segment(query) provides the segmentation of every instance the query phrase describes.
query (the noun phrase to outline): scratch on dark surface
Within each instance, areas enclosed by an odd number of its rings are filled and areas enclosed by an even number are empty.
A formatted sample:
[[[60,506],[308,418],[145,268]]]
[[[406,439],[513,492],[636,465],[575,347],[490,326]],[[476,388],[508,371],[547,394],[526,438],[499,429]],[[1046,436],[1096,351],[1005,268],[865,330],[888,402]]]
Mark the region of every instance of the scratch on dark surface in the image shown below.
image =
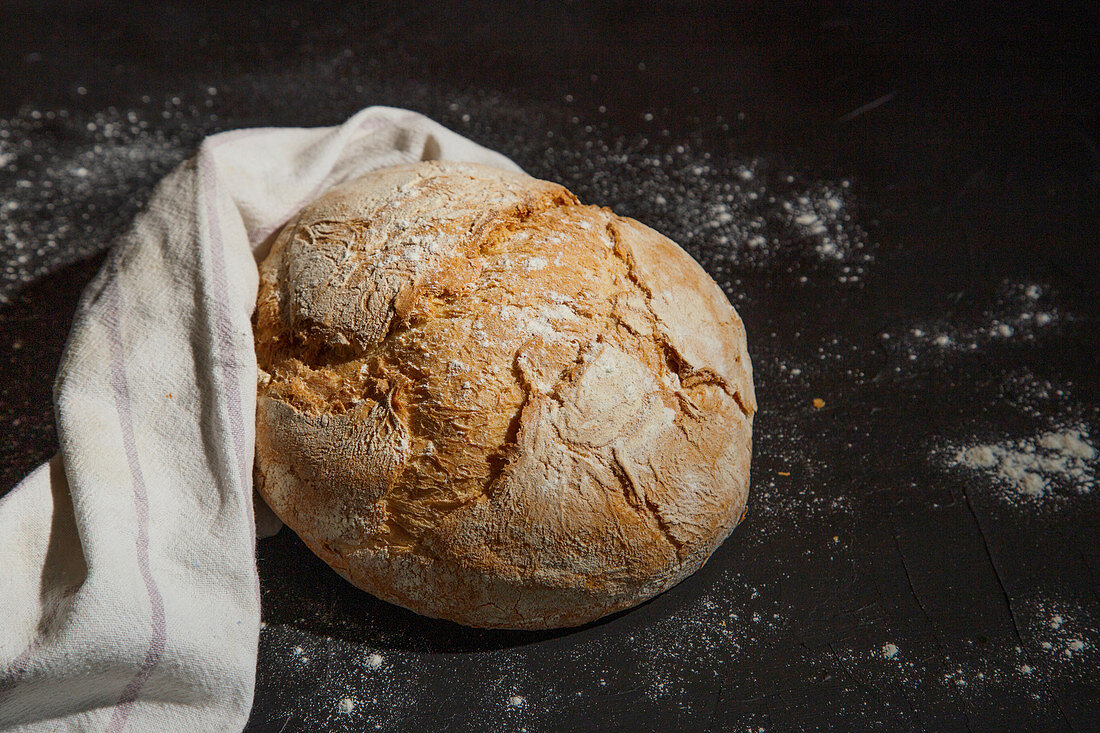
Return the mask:
[[[842,613],[854,616],[857,616],[866,610],[871,609],[877,606],[878,602],[869,602],[854,609],[843,610]]]
[[[873,688],[861,683],[859,679],[849,673],[838,652],[831,642],[826,646],[835,667],[837,676],[848,681],[858,689],[869,694],[874,692]],[[901,696],[909,705],[912,716],[920,730],[927,730],[920,718],[920,714],[914,702],[900,685],[896,685],[895,689],[899,691]]]
[[[1100,180],[1100,150],[1094,140],[1086,134],[1084,130],[1074,125],[1073,130],[1081,140],[1087,152],[1091,165],[1090,178],[1094,181]]]
[[[901,560],[902,566],[910,592],[916,601],[923,617],[928,624],[934,636],[939,640],[940,638],[938,631],[914,586],[904,553],[901,548],[899,536],[895,533],[893,537],[896,549]]]
[[[943,641],[924,604],[917,592],[910,573],[904,553],[901,548],[900,540],[896,532],[894,538],[895,546],[899,555],[908,586],[925,620],[928,624],[938,644],[942,646]],[[966,707],[957,690],[952,688],[950,692],[952,697],[956,701],[957,709],[961,712],[967,731],[973,731]]]
[[[978,531],[982,544],[983,551],[993,571],[993,575],[1000,590],[1009,618],[1011,619],[1016,638],[1021,647],[1025,647],[1023,635],[1018,624],[1012,607],[1011,596],[1003,580],[1001,573],[990,549],[988,538],[974,509],[968,493],[964,488],[963,493],[964,503]]]
[[[1013,627],[1016,638],[1027,662],[1032,665],[1032,660],[1026,654],[1027,646],[1012,606],[1011,596],[1003,581],[1000,571],[990,549],[988,538],[973,506],[968,492],[964,488],[962,492],[965,505],[977,528],[985,555],[993,571],[993,575],[1000,590]],[[1063,719],[1072,731],[1077,731],[1065,709],[1059,696],[1056,691],[1052,696],[1061,714]]]
[[[1094,566],[1090,558],[1082,549],[1077,541],[1079,536],[1075,533],[1070,537],[1075,550],[1075,555],[1081,566],[1085,568],[1088,573],[1089,585],[1094,591],[1094,596],[1100,601],[1100,578],[1094,573]]]
[[[1071,718],[1067,714],[1061,700],[1059,695],[1055,692],[1052,696],[1059,710],[1072,733],[1078,733],[1080,729],[1076,726]]]
[[[445,709],[451,711],[450,716],[446,718],[446,722],[440,730],[440,733],[451,729],[451,724],[453,723],[457,713],[458,707],[455,703],[455,695],[441,696],[439,703],[436,705],[433,715],[439,715],[443,714]]]
[[[843,662],[833,643],[829,642],[827,645],[830,657],[836,670],[837,675],[850,683],[857,689],[864,692],[872,692],[867,687],[860,679],[852,675],[847,671],[847,667]]]
[[[714,703],[709,716],[709,720],[713,721],[717,720],[721,701],[724,694],[725,684],[725,676],[719,675],[718,687],[714,699]]]
[[[921,713],[916,701],[901,684],[895,682],[894,686],[901,698],[905,700],[909,707],[912,716],[917,728],[922,731],[929,731],[923,720]]]
[[[837,120],[837,124],[842,124],[850,121],[864,114],[888,103],[894,99],[896,95],[896,89],[884,95],[859,107],[844,115]]]

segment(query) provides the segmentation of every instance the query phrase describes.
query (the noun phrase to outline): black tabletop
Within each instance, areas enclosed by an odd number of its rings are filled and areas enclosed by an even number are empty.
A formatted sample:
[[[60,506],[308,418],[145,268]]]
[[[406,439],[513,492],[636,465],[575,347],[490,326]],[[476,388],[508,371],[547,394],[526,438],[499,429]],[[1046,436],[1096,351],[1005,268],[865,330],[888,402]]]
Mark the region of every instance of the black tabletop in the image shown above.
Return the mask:
[[[264,619],[251,730],[1048,730],[1100,730],[1100,324],[1097,306],[1100,224],[1097,13],[1053,16],[1049,9],[948,4],[758,3],[353,3],[47,3],[14,1],[0,11],[0,491],[57,450],[49,392],[77,297],[155,184],[208,134],[245,125],[334,125],[364,106],[383,104],[416,109],[594,202],[639,219],[679,241],[721,285],[747,324],[759,400],[749,515],[700,572],[646,605],[583,628],[541,633],[478,631],[424,618],[373,599],[342,581],[286,530],[258,544]]]

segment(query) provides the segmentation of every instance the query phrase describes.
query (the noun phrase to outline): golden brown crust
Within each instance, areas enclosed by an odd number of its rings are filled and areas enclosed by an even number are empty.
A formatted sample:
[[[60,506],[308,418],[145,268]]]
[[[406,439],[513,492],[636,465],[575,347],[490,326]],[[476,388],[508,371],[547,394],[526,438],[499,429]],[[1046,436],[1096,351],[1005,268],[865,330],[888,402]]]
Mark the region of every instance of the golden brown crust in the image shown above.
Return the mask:
[[[580,205],[562,186],[479,165],[433,162],[382,170],[336,189],[306,209],[279,235],[263,265],[255,328],[260,377],[257,421],[257,486],[277,514],[342,575],[366,591],[421,613],[476,626],[535,629],[581,624],[653,597],[696,570],[742,518],[747,500],[752,416],[756,406],[742,323],[717,286],[682,249],[653,230],[601,208]]]

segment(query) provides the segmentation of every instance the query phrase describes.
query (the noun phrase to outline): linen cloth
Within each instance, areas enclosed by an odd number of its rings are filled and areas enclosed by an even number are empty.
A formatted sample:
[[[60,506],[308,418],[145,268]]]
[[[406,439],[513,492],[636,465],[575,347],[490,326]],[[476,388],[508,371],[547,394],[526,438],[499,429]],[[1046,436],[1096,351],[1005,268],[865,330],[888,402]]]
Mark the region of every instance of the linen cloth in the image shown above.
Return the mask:
[[[252,489],[256,364],[250,320],[258,287],[257,263],[270,236],[325,189],[375,169],[426,159],[458,159],[518,170],[514,163],[413,112],[372,106],[337,127],[308,129],[269,128],[215,134],[159,184],[146,208],[114,245],[104,266],[83,294],[55,383],[54,402],[60,452],[0,499],[0,729],[118,731],[241,730],[252,704],[260,618]]]

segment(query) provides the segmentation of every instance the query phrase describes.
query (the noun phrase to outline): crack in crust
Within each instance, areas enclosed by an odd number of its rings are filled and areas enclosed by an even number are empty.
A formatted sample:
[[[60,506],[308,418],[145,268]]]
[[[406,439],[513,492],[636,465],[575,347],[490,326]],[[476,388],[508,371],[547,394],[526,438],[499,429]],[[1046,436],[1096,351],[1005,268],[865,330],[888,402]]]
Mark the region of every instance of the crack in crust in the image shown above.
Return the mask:
[[[745,399],[739,390],[735,388],[723,377],[710,368],[693,368],[657,326],[661,320],[652,308],[653,292],[649,285],[638,275],[636,261],[621,239],[614,219],[607,223],[607,232],[613,243],[613,253],[626,265],[632,284],[645,296],[645,303],[650,320],[654,328],[651,332],[656,346],[664,353],[667,369],[678,376],[682,387],[686,390],[698,385],[713,384],[722,388],[735,402],[745,417],[751,417],[756,410]],[[687,409],[695,413],[697,409],[686,392],[680,390],[677,394]]]

